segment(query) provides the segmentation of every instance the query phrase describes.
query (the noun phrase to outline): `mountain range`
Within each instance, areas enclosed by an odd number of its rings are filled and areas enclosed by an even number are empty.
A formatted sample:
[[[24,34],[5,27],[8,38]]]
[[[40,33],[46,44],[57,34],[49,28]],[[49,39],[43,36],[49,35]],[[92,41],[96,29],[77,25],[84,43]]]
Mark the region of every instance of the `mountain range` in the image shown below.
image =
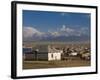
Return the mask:
[[[74,41],[89,41],[90,39],[90,33],[89,29],[85,28],[86,27],[78,29],[72,28],[67,27],[63,25],[61,28],[53,31],[48,30],[47,32],[40,31],[33,27],[24,27],[23,30],[23,41],[62,41],[67,42],[72,41],[76,42]]]

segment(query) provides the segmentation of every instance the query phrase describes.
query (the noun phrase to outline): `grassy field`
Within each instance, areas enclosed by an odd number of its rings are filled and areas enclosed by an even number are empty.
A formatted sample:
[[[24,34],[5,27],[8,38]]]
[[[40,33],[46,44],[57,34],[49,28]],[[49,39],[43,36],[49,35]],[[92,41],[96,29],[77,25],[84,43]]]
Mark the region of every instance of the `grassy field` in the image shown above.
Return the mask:
[[[23,69],[33,69],[46,68],[53,68],[66,67],[77,67],[86,66],[90,66],[90,64],[91,66],[90,61],[84,60],[66,60],[68,61],[64,60],[60,60],[62,61],[23,61]]]

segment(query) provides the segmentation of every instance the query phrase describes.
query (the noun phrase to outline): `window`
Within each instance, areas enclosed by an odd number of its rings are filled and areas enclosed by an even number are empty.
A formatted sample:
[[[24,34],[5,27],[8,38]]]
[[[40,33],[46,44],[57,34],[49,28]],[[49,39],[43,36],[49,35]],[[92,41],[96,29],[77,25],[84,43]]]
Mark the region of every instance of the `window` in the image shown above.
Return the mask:
[[[53,54],[51,54],[52,59],[53,58]]]

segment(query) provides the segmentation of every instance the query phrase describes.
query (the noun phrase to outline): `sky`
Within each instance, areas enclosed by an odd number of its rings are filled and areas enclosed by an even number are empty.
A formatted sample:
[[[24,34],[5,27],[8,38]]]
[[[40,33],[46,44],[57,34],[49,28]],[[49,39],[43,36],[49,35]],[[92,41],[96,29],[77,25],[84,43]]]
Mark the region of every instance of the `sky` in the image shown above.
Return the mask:
[[[62,25],[70,26],[71,27],[75,27],[73,28],[78,27],[88,27],[89,29],[90,25],[90,21],[89,14],[81,13],[71,13],[65,12],[67,13],[59,12],[52,12],[38,11],[32,11],[24,10],[23,13],[23,26],[27,27],[28,26],[35,27],[40,30],[43,31],[51,30],[54,29],[52,30],[62,27]]]
[[[89,35],[90,29],[90,14],[88,13],[77,13],[71,12],[73,13],[65,12],[57,12],[39,11],[23,10],[23,18],[24,36],[29,38],[30,37],[34,37],[35,34],[35,37],[37,33],[38,34],[41,36],[46,34],[47,35],[49,33],[51,33],[51,35],[58,36],[62,35],[64,36],[68,35],[67,36],[71,34],[72,35],[78,35],[78,37],[80,33],[80,35],[82,34]]]

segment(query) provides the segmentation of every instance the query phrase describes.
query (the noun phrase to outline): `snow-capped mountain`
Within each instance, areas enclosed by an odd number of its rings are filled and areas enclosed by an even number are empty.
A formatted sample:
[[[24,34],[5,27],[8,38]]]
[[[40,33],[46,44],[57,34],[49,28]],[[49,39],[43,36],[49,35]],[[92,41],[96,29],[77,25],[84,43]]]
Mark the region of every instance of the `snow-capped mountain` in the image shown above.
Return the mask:
[[[23,30],[23,40],[26,41],[89,41],[90,39],[90,33],[89,29],[85,28],[81,28],[77,30],[77,29],[66,27],[64,24],[61,28],[54,31],[50,31],[50,30],[46,32],[44,32],[40,31],[33,27],[24,27]]]

